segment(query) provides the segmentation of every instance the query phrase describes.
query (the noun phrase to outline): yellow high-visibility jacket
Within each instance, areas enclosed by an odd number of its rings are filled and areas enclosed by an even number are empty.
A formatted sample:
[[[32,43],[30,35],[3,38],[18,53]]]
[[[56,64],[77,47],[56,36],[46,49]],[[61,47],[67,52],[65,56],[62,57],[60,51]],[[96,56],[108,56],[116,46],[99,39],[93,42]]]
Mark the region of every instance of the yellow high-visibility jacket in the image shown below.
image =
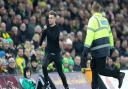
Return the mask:
[[[86,48],[90,48],[92,57],[95,58],[105,57],[110,55],[110,49],[114,47],[113,37],[112,34],[108,20],[104,17],[103,17],[101,13],[95,13],[89,20],[87,29],[87,33],[84,45],[85,45]]]

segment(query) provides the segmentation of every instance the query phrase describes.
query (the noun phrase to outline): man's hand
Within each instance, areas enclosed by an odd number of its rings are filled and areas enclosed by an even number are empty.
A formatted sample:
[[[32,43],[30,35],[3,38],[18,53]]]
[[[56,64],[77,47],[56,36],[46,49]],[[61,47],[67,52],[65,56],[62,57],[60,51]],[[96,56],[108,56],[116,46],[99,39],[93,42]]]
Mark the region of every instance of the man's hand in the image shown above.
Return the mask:
[[[81,59],[81,72],[84,73],[85,73],[86,65],[86,61],[87,61],[85,57],[82,56]]]
[[[81,62],[82,68],[83,68],[87,67],[85,66],[87,61],[88,50],[90,50],[86,47],[84,47],[81,57]]]
[[[81,71],[83,73],[85,73],[86,69],[85,71],[86,67],[87,57],[86,59],[88,52],[89,49],[86,47],[84,47],[81,57],[81,68],[82,66]]]

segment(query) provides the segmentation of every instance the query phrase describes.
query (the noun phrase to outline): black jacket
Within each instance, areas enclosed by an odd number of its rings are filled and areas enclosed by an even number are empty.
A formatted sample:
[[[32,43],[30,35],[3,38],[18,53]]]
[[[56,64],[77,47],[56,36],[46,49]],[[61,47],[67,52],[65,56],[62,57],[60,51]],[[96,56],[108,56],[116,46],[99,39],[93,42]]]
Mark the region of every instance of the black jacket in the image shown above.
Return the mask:
[[[42,32],[42,36],[40,42],[40,46],[45,38],[46,36],[47,38],[47,47],[45,49],[46,53],[59,53],[60,52],[59,39],[60,30],[58,25],[54,25],[56,26],[50,27],[48,25],[47,29]]]

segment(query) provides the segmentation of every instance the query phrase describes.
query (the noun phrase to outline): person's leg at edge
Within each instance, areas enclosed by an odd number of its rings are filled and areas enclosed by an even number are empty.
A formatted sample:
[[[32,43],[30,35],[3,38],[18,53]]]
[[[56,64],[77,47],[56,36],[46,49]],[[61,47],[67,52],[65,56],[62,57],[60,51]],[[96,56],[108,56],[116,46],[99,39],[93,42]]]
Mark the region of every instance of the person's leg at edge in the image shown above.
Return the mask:
[[[106,57],[102,57],[104,58],[95,59],[96,61],[96,63],[97,67],[96,67],[99,74],[106,76],[108,76],[113,77],[118,79],[119,83],[118,87],[120,88],[123,82],[123,79],[125,75],[125,73],[120,72],[120,70],[119,69],[115,69],[111,70],[107,68],[106,67]]]

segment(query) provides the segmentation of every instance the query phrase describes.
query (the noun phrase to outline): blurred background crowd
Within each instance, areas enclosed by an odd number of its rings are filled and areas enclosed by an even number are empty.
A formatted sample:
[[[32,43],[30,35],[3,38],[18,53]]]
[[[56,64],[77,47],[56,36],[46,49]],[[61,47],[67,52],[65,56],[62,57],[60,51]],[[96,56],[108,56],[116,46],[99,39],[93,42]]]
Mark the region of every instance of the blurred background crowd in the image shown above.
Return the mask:
[[[43,58],[45,54],[44,49],[45,51],[46,41],[42,42],[42,46],[39,46],[40,36],[41,38],[41,33],[45,28],[44,26],[48,23],[47,19],[48,19],[47,13],[51,10],[55,10],[58,14],[57,19],[57,25],[58,23],[61,29],[60,38],[60,46],[62,50],[62,61],[63,71],[66,72],[81,71],[81,65],[86,64],[81,59],[80,57],[84,47],[84,41],[86,34],[86,29],[88,21],[91,16],[91,4],[92,4],[94,0],[0,0],[0,74],[23,74],[23,69],[28,65],[31,69],[32,73],[40,73],[42,72],[41,63]],[[115,66],[124,69],[128,69],[128,0],[99,0],[102,5],[103,5],[102,14],[106,17],[107,17],[111,26],[111,29],[113,33],[115,45],[116,50],[112,53],[111,57],[109,57],[107,63],[107,67],[113,69],[114,64]],[[54,63],[51,63],[48,67],[49,72],[50,71],[56,71]],[[89,68],[91,56],[89,53],[87,59],[89,59],[86,63]]]

